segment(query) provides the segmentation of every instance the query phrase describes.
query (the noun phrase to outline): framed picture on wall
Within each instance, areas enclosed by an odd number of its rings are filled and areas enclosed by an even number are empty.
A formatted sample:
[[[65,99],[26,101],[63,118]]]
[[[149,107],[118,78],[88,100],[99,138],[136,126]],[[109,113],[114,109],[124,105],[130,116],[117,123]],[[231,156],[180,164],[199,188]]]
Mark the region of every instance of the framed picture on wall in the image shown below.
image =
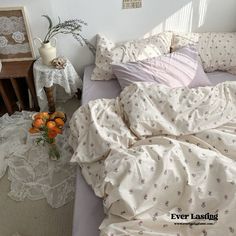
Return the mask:
[[[25,12],[25,7],[0,7],[0,61],[13,61],[34,60],[34,54],[32,40],[27,19]]]

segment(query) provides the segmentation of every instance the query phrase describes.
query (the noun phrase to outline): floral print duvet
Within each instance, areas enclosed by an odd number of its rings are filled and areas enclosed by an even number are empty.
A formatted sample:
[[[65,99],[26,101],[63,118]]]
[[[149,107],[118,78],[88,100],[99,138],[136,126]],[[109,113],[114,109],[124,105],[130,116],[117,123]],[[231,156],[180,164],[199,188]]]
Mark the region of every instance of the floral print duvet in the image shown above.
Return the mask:
[[[181,88],[171,88],[161,85],[156,85],[149,83],[138,83],[125,88],[117,99],[99,99],[81,107],[75,112],[70,122],[71,130],[70,143],[74,149],[73,162],[78,162],[82,170],[83,175],[98,197],[103,198],[106,217],[100,227],[102,236],[171,235],[180,236],[201,235],[206,236],[236,235],[236,140],[236,82],[226,82],[213,87],[200,87],[195,89]]]

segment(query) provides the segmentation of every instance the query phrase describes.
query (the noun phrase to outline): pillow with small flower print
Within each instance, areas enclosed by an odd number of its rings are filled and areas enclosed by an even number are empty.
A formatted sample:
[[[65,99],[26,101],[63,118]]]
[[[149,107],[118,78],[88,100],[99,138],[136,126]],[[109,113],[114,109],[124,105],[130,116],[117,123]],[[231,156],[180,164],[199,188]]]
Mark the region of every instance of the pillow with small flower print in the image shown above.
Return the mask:
[[[198,52],[202,62],[203,67],[205,72],[212,72],[218,70],[226,71],[231,73],[236,74],[236,32],[228,33],[218,33],[208,32],[206,33],[174,33],[171,47],[174,51],[188,44],[196,43],[198,46]]]
[[[162,55],[170,52],[170,48],[172,37],[172,32],[165,32],[155,35],[151,36],[147,38],[129,41],[122,43],[116,44],[104,36],[98,35],[97,38],[97,46],[95,62],[96,66],[92,74],[91,80],[109,80],[115,78],[112,72],[111,63],[120,63],[132,62]]]

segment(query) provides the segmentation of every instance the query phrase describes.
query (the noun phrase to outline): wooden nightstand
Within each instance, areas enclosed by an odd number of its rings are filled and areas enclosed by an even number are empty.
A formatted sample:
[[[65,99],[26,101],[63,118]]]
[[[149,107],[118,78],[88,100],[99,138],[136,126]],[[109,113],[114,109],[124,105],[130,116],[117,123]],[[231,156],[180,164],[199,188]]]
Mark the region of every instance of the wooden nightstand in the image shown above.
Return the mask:
[[[27,90],[28,88],[30,92],[32,97],[33,103],[33,110],[39,111],[39,108],[37,98],[34,85],[33,72],[32,68],[33,64],[33,61],[16,61],[14,62],[2,62],[2,70],[0,73],[0,95],[4,103],[4,107],[9,114],[13,113],[17,110],[16,101],[18,101],[19,106],[19,110],[26,110],[30,109],[29,104],[30,103],[25,101],[28,100],[28,92],[22,92],[25,86],[19,83],[23,80],[26,82]],[[4,114],[4,109],[0,112]]]

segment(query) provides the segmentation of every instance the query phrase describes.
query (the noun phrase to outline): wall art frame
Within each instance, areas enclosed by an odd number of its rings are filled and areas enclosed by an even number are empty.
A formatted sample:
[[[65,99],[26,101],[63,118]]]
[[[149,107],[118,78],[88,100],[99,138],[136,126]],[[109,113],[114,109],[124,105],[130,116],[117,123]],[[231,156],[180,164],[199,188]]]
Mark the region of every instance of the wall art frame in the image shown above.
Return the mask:
[[[142,6],[142,0],[123,0],[122,7],[124,9],[137,8],[141,8]]]
[[[4,62],[5,61],[19,61],[34,60],[35,58],[33,43],[29,26],[28,20],[26,14],[26,10],[24,6],[18,6],[14,7],[0,7],[0,60]]]

